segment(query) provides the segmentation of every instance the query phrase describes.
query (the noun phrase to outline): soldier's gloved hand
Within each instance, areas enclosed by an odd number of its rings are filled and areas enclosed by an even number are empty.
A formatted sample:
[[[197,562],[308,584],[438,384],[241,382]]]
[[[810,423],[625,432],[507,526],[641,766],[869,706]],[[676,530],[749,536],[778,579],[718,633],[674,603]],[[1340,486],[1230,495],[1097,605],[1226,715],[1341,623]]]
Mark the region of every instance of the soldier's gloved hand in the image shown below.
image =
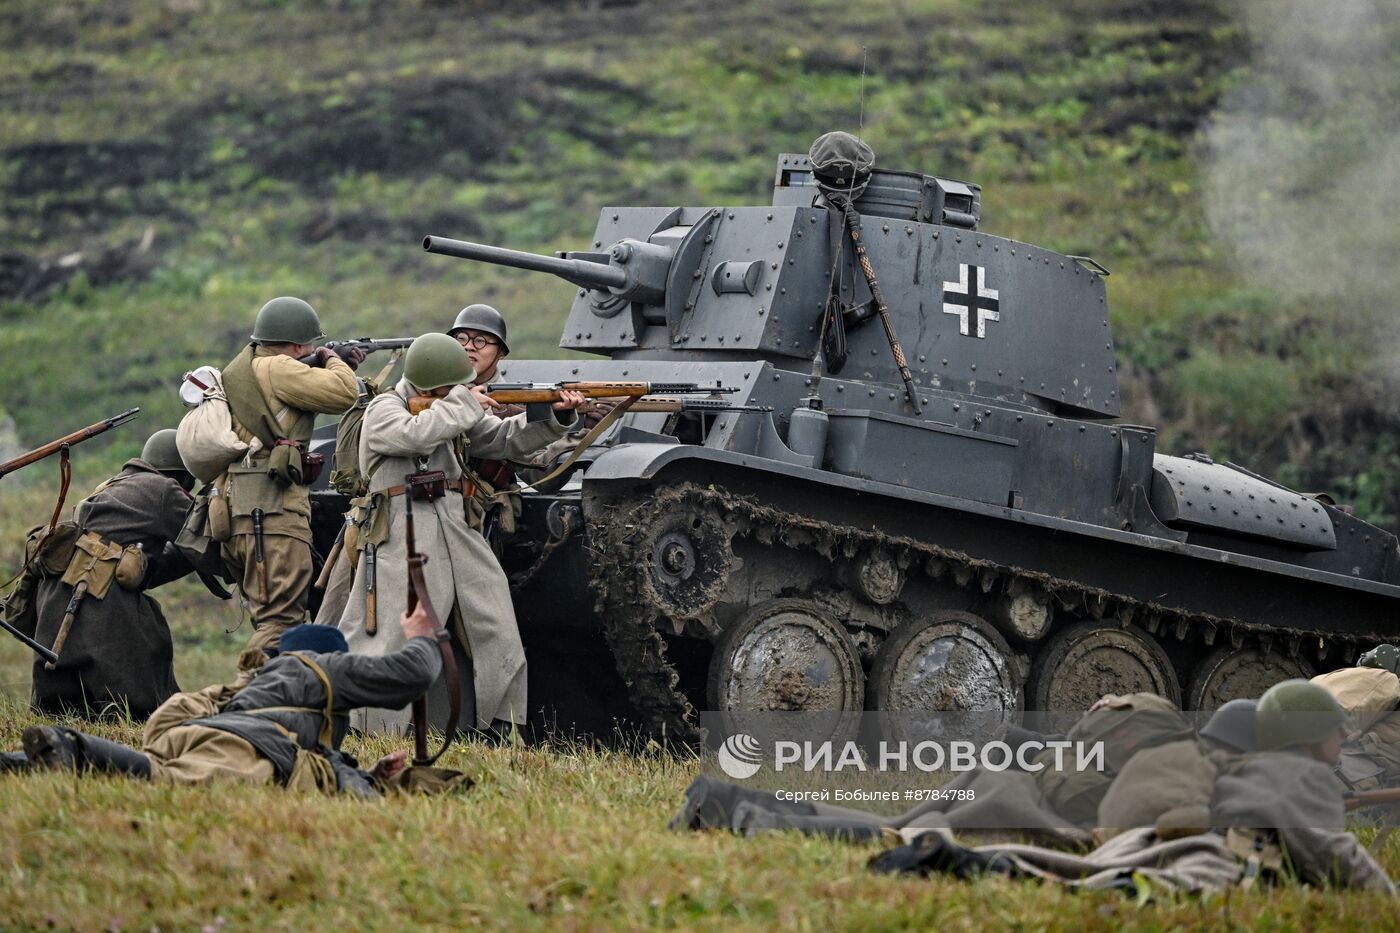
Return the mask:
[[[585,395],[579,391],[567,390],[562,390],[560,400],[552,404],[552,408],[556,411],[563,411],[572,410],[581,405],[586,403],[587,399]]]
[[[317,368],[324,368],[329,360],[337,357],[336,352],[326,347],[321,347],[316,349],[312,355],[314,359],[311,365]]]
[[[366,358],[366,354],[364,350],[358,347],[351,346],[338,348],[336,352],[339,356],[353,371],[358,369],[358,367]]]

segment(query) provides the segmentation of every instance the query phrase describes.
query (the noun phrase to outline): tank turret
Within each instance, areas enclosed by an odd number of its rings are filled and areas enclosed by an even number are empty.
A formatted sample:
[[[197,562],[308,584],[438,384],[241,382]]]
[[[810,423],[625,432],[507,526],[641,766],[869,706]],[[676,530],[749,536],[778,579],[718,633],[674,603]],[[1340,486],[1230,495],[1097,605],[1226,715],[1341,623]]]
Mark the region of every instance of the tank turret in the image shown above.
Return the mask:
[[[807,156],[780,155],[772,205],[765,207],[604,208],[589,251],[563,252],[551,258],[429,235],[423,243],[428,251],[555,274],[579,286],[559,346],[624,359],[765,359],[785,368],[801,367],[820,356],[821,317],[835,291],[843,310],[850,369],[865,381],[903,386],[875,313],[868,284],[850,265],[852,252],[841,219],[816,184]],[[947,391],[1081,417],[1106,418],[1120,413],[1115,361],[1102,275],[1082,265],[1085,260],[979,232],[980,188],[930,175],[876,170],[854,206],[861,217],[861,233],[917,386],[932,392]]]

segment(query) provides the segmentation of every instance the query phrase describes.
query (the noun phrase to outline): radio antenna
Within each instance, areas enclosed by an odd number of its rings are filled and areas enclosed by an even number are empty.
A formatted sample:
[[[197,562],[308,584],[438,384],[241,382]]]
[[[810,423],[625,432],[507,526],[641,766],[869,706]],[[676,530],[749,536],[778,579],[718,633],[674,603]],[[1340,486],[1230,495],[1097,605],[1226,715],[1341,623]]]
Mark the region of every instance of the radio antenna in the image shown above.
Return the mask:
[[[866,46],[862,46],[862,69],[860,83],[860,106],[858,131],[863,131],[864,101],[864,93],[866,74],[867,69],[868,51]]]

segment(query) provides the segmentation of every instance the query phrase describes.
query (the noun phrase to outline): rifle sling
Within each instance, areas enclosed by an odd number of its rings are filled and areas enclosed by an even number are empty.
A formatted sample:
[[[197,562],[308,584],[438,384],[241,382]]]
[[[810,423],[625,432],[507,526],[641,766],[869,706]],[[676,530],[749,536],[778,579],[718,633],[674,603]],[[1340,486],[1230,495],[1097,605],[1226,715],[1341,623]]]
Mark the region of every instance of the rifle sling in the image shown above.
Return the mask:
[[[628,396],[610,411],[591,429],[587,432],[565,461],[541,479],[522,487],[522,489],[538,490],[567,471],[590,445],[596,440],[638,400],[639,396]]]

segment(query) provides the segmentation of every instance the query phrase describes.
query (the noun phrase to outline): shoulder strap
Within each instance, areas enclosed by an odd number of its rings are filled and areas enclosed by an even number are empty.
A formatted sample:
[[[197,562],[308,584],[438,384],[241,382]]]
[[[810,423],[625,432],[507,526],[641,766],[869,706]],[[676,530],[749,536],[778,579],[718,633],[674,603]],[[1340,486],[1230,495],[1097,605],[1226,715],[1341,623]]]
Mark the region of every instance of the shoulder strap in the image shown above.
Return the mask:
[[[222,379],[227,402],[234,418],[263,443],[265,449],[270,450],[278,439],[285,436],[270,401],[257,384],[253,371],[254,346],[250,344],[231,361],[222,371]]]
[[[323,719],[322,729],[318,741],[327,748],[333,748],[332,740],[333,692],[331,681],[322,667],[309,656],[301,652],[292,652],[291,656],[296,658],[310,669],[322,683],[326,694],[325,706],[322,713]]]

